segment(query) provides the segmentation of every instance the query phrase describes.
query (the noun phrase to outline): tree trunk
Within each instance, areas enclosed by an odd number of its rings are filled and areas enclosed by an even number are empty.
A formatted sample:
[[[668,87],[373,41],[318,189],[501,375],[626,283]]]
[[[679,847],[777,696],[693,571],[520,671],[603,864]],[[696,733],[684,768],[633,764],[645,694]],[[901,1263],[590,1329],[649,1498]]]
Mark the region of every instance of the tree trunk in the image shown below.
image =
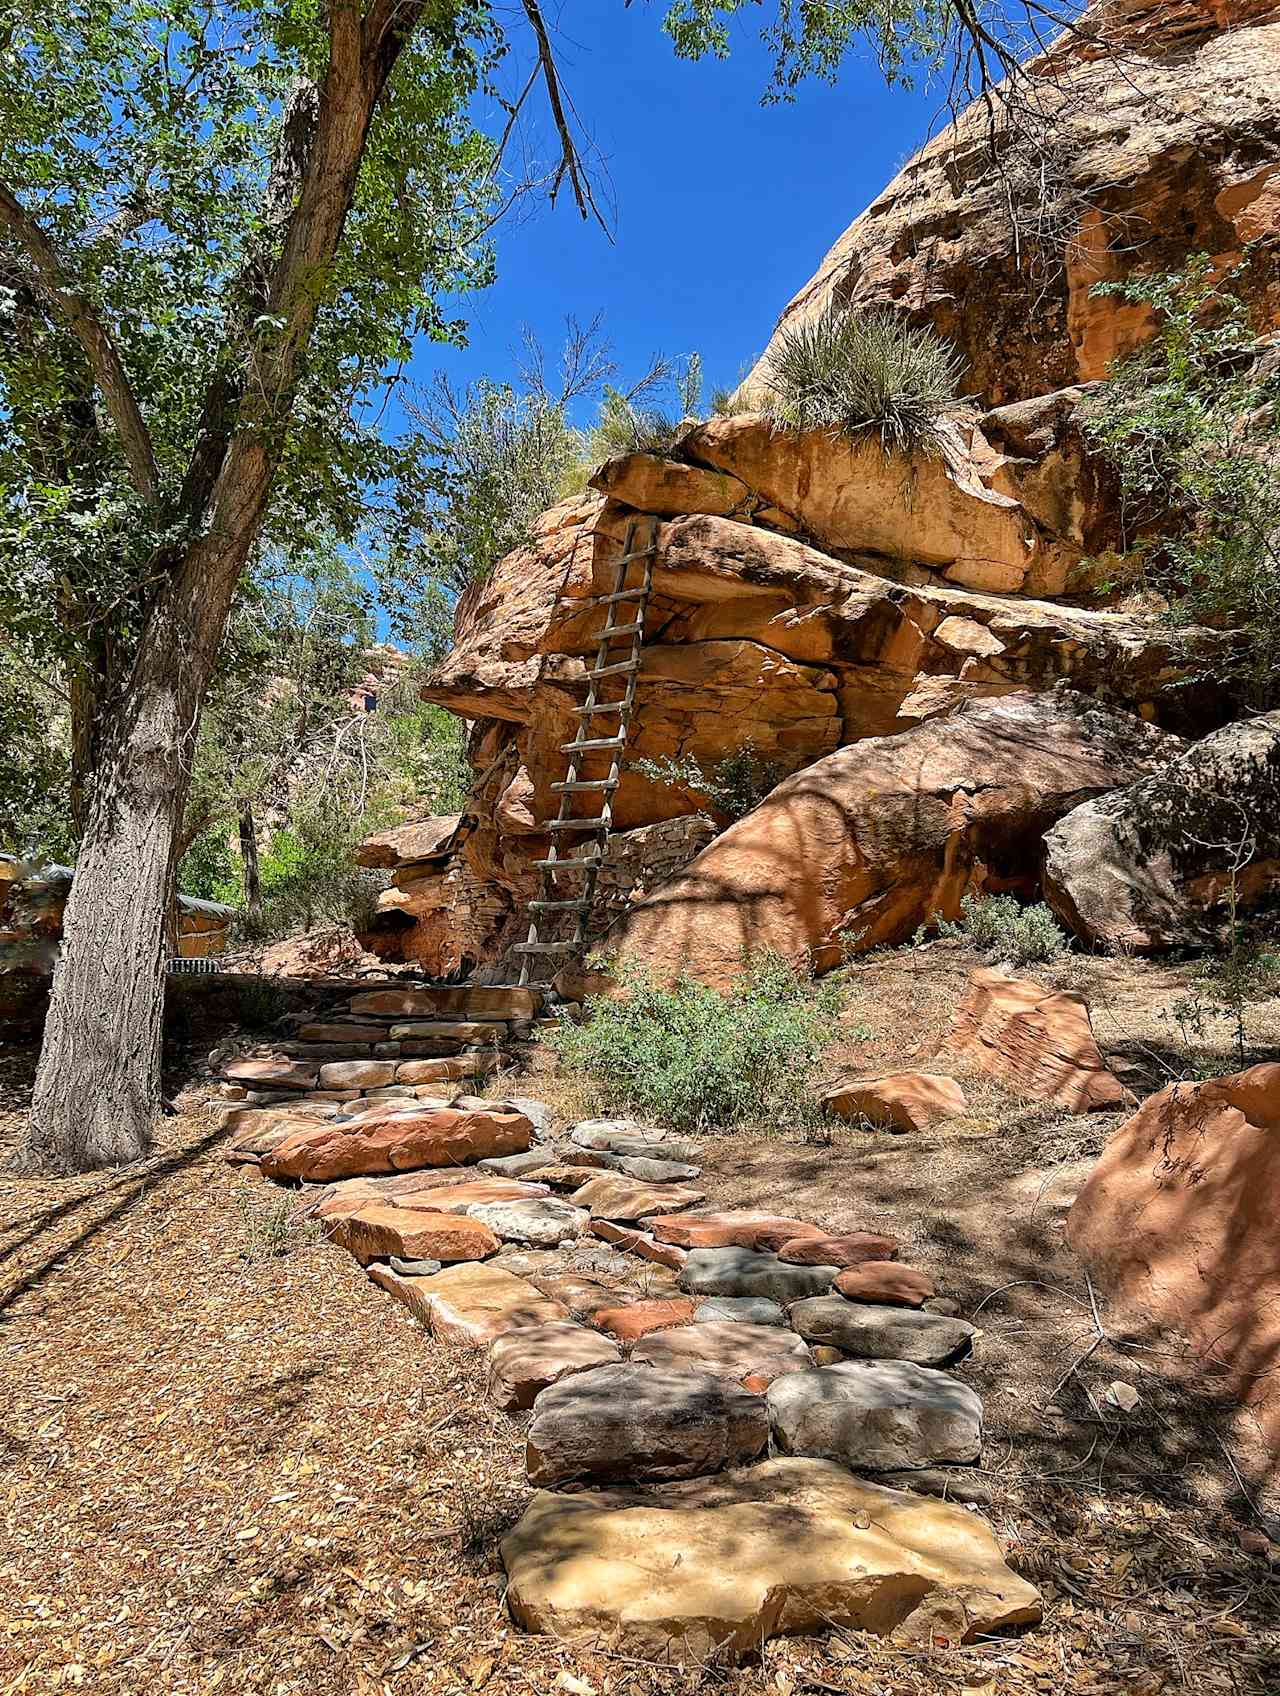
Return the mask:
[[[262,903],[260,868],[255,822],[251,803],[245,800],[241,806],[238,824],[246,910],[251,920],[257,921],[261,917]]]
[[[364,19],[351,0],[330,8],[330,54],[299,189],[282,203],[292,205],[261,317],[248,333],[249,376],[232,436],[192,460],[203,468],[184,497],[184,509],[204,515],[199,535],[178,558],[148,613],[131,676],[100,725],[99,758],[55,975],[26,1139],[16,1159],[20,1170],[81,1171],[133,1161],[148,1153],[159,1098],[163,995],[163,926],[200,717],[237,582],[261,527],[293,404],[300,358],[309,342],[326,275],[342,238],[374,109],[401,48],[420,20],[425,0],[373,0]],[[28,249],[45,269],[53,250],[14,203]],[[101,386],[113,375],[94,366]],[[299,130],[309,127],[299,106]]]
[[[84,1171],[131,1162],[148,1154],[159,1100],[164,984],[164,932],[173,884],[174,862],[200,714],[243,559],[243,549],[216,550],[207,539],[195,543],[151,613],[141,639],[133,676],[102,721],[99,764],[64,924],[25,1144],[16,1159],[20,1171]]]

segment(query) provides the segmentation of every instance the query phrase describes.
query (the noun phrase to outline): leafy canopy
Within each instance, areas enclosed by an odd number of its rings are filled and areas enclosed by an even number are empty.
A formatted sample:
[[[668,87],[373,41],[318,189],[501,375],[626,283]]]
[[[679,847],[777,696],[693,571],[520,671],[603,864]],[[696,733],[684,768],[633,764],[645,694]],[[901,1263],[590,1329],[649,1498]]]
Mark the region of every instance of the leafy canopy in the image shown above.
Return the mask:
[[[942,46],[950,41],[955,12],[944,0],[929,0],[910,6],[886,0],[777,0],[774,16],[759,32],[773,58],[773,78],[766,100],[791,100],[798,85],[810,75],[833,83],[854,43],[863,38],[875,48],[883,71],[890,80],[908,82],[913,61],[938,59]],[[666,13],[665,27],[680,57],[697,60],[709,54],[727,59],[731,46],[731,24],[740,16],[761,11],[763,0],[678,0]]]
[[[154,448],[157,500],[144,500],[77,341],[29,280],[29,265],[9,236],[0,235],[0,540],[9,566],[0,583],[0,626],[25,664],[119,672],[126,664],[155,575],[200,520],[183,498],[199,433],[253,376],[253,337],[265,325],[257,304],[290,202],[288,164],[307,114],[306,80],[320,73],[329,44],[324,9],[307,0],[212,8],[182,0],[16,0],[0,52],[0,179],[53,243],[74,288],[109,326]],[[301,551],[321,529],[346,546],[375,524],[400,525],[431,472],[414,439],[391,440],[378,420],[390,374],[419,338],[459,342],[463,326],[440,302],[488,280],[492,261],[480,237],[491,192],[492,147],[465,112],[499,47],[484,5],[469,0],[435,12],[402,54],[375,118],[343,241],[330,273],[313,278],[320,306],[263,536],[268,547]]]

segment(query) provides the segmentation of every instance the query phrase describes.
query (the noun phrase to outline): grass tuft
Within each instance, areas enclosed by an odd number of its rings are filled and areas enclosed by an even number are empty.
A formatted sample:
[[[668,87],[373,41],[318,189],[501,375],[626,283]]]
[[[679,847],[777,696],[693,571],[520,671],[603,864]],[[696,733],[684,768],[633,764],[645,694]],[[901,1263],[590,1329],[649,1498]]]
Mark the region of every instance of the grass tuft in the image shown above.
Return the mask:
[[[839,312],[829,310],[817,318],[780,332],[764,375],[772,393],[766,411],[777,427],[798,430],[826,429],[850,436],[877,433],[886,452],[936,451],[938,417],[958,401],[959,354],[930,328],[912,325],[893,311]]]

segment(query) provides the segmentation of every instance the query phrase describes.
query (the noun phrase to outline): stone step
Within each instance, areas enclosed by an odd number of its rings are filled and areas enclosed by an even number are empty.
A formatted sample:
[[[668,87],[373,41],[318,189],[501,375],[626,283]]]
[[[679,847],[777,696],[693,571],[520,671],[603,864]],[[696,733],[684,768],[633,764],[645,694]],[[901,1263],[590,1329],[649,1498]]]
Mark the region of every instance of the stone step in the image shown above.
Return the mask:
[[[900,1360],[931,1367],[946,1366],[969,1352],[976,1328],[963,1320],[891,1306],[864,1305],[836,1294],[799,1300],[789,1313],[792,1326],[809,1342],[830,1344],[859,1359]]]
[[[982,1443],[982,1403],[973,1389],[947,1373],[896,1360],[855,1361],[807,1370],[774,1381],[767,1392],[772,1452],[833,1460],[853,1470],[882,1471],[951,1464],[970,1465],[979,1459]]]
[[[1040,1621],[1040,1595],[1006,1564],[993,1531],[980,1517],[958,1506],[859,1481],[834,1463],[781,1457],[731,1474],[634,1490],[566,1494],[540,1490],[501,1546],[510,1614],[525,1630],[568,1638],[589,1632],[616,1653],[658,1663],[735,1662],[760,1656],[761,1644],[775,1637],[843,1628],[897,1636],[931,1651],[942,1620],[955,1620],[962,1641]]]
[[[352,1015],[386,1016],[406,1020],[418,1018],[435,1019],[453,1016],[469,1020],[491,1015],[506,1019],[533,1018],[541,1008],[543,998],[535,988],[510,986],[460,985],[378,990],[354,995],[349,1005]]]
[[[709,1373],[686,1370],[667,1372],[626,1364],[600,1367],[556,1383],[537,1397],[527,1437],[526,1468],[532,1484],[556,1489],[570,1483],[623,1483],[699,1476],[748,1463],[762,1454],[767,1442],[767,1414],[763,1398]]]

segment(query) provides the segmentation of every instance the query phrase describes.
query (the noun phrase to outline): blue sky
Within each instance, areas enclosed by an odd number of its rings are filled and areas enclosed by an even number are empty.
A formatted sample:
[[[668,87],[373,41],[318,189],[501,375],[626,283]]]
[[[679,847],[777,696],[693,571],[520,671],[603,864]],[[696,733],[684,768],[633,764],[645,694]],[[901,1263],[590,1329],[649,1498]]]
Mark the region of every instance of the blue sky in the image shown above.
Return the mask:
[[[565,80],[586,130],[603,155],[616,207],[616,238],[612,246],[595,224],[584,225],[566,195],[553,210],[543,203],[498,232],[498,283],[459,305],[472,324],[468,349],[422,348],[410,374],[420,380],[441,368],[457,381],[513,375],[512,348],[527,323],[550,350],[560,345],[566,312],[587,320],[600,310],[624,378],[641,370],[653,352],[702,355],[708,388],[733,384],[763,346],[782,306],[812,273],[834,239],[884,186],[937,120],[939,94],[887,88],[875,62],[863,53],[849,59],[838,87],[806,83],[793,105],[761,105],[771,61],[748,22],[736,27],[732,59],[691,64],[678,60],[661,28],[662,0],[575,0],[562,6],[556,45]],[[542,158],[551,156],[551,137],[540,135]]]

